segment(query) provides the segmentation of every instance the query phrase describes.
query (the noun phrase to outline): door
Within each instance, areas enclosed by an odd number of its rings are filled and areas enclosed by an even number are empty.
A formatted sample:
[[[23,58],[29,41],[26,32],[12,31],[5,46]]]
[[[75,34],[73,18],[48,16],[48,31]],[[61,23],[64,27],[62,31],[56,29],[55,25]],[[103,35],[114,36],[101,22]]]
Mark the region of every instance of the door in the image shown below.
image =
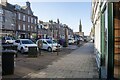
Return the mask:
[[[114,12],[113,10],[114,14],[114,33],[115,31],[114,36],[114,77],[116,78],[120,78],[120,2],[116,2],[115,4],[114,2]]]
[[[43,41],[43,49],[48,49],[48,46],[47,42]]]

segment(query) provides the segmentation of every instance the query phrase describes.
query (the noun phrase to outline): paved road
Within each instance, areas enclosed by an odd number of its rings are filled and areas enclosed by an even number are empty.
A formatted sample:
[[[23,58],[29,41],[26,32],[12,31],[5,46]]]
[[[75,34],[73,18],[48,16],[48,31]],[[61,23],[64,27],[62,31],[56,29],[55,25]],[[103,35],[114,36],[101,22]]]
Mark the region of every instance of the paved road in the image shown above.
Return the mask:
[[[98,74],[95,60],[95,56],[93,52],[94,52],[93,49],[93,43],[87,43],[85,44],[81,47],[74,51],[70,54],[67,55],[63,57],[59,60],[57,62],[53,62],[53,64],[51,65],[47,65],[49,66],[45,69],[43,69],[35,73],[30,73],[27,75],[23,77],[26,78],[98,78]]]

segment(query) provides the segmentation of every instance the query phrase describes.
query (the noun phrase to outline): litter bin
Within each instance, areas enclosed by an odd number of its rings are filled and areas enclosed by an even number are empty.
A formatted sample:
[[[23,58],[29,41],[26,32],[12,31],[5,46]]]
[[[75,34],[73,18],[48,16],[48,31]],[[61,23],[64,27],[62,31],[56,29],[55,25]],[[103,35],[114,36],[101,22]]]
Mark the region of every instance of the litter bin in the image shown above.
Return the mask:
[[[9,44],[4,44],[3,46],[2,44],[3,50],[16,50],[17,52],[17,45]],[[16,56],[17,58],[17,53],[15,54]]]
[[[16,50],[17,52],[17,45],[9,44],[6,44],[2,45],[3,49],[6,50]]]
[[[28,47],[28,56],[31,57],[37,57],[38,53],[37,51],[37,47],[35,46],[31,47]]]
[[[66,41],[63,43],[63,47],[67,47],[68,45]]]
[[[16,53],[16,51],[14,50],[3,50],[2,53],[2,75],[9,75],[14,74],[14,56]]]

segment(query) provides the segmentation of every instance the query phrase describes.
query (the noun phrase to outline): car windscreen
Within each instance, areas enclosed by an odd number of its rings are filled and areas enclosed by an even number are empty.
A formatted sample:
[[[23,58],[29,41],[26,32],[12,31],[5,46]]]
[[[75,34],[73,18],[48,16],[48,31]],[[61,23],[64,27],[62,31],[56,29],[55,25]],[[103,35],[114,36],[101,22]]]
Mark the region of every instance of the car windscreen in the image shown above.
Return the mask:
[[[21,40],[22,44],[35,44],[30,40],[22,40],[22,42]]]
[[[10,40],[12,39],[8,37],[7,39],[6,37],[6,40]]]

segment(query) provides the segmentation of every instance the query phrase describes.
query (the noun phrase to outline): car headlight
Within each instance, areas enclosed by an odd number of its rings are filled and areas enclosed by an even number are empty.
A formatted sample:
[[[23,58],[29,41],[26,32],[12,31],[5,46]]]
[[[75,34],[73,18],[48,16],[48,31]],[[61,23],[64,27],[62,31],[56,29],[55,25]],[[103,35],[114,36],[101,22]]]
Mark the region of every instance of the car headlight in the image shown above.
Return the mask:
[[[25,48],[28,48],[26,45]]]

